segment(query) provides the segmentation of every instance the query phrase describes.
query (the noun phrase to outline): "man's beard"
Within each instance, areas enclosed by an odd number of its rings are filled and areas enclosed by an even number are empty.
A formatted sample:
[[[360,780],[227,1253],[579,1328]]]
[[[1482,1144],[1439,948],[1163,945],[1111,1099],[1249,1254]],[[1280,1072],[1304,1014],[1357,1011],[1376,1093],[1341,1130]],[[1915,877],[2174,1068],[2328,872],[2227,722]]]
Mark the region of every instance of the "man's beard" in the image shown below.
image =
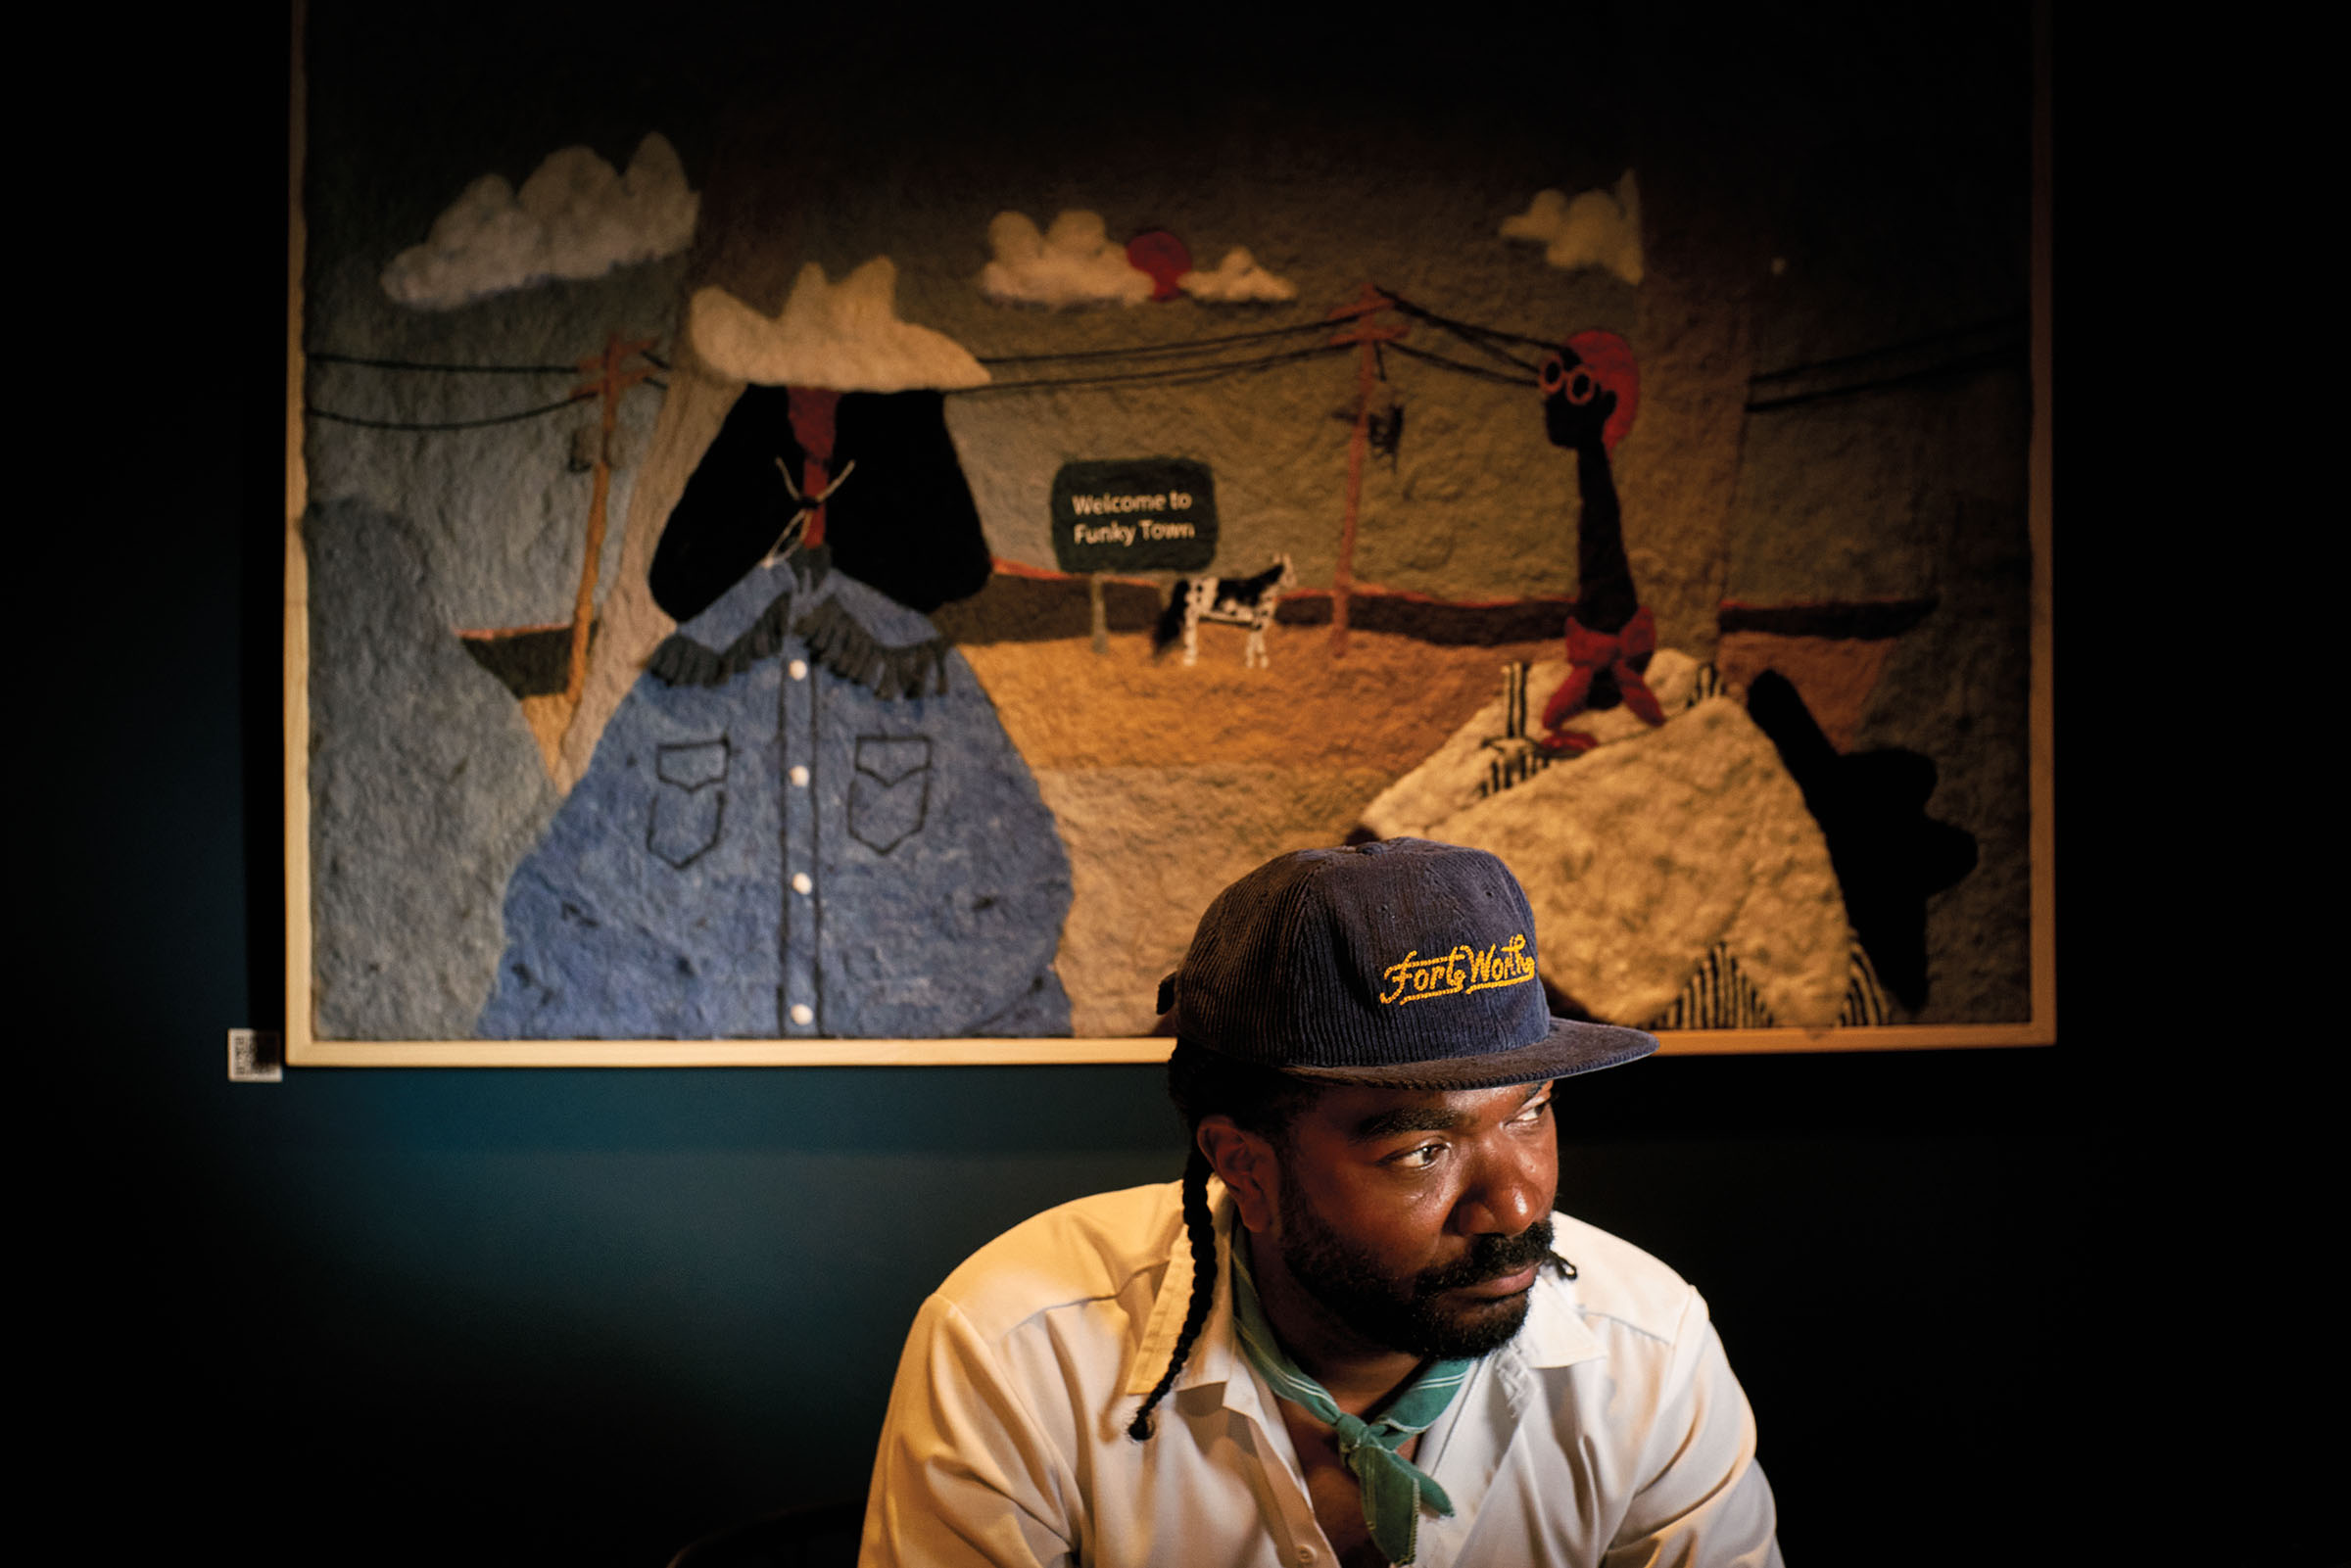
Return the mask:
[[[1281,1256],[1293,1277],[1319,1304],[1367,1340],[1424,1358],[1479,1357],[1509,1342],[1520,1330],[1527,1312],[1527,1295],[1449,1305],[1439,1299],[1447,1292],[1510,1275],[1552,1259],[1553,1227],[1548,1214],[1515,1236],[1481,1235],[1459,1261],[1401,1279],[1380,1272],[1367,1253],[1328,1227],[1294,1183],[1284,1182],[1279,1195],[1285,1239]]]

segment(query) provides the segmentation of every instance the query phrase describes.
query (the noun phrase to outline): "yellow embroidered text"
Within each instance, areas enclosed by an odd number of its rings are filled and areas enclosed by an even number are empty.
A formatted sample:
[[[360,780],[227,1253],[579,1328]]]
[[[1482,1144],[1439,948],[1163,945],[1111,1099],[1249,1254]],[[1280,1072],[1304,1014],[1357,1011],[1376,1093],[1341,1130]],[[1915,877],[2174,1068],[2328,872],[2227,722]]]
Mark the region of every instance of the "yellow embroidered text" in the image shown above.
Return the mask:
[[[1382,973],[1388,988],[1378,1001],[1399,1004],[1533,981],[1537,974],[1535,963],[1524,952],[1527,940],[1523,932],[1504,944],[1490,945],[1481,951],[1458,944],[1448,954],[1422,959],[1415,949]]]

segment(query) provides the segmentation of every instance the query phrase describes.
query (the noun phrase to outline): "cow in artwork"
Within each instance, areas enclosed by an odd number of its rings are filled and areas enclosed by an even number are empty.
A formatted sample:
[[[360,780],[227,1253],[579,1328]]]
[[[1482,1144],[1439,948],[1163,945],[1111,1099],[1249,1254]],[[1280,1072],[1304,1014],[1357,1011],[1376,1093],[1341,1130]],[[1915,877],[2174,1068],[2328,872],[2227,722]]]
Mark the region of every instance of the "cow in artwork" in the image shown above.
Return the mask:
[[[1295,586],[1296,576],[1289,554],[1282,553],[1266,570],[1248,578],[1202,578],[1177,581],[1154,634],[1154,655],[1162,655],[1180,638],[1183,666],[1190,667],[1197,663],[1197,626],[1203,621],[1243,626],[1249,633],[1244,651],[1244,668],[1271,667],[1265,644],[1265,631],[1272,622],[1282,591]]]

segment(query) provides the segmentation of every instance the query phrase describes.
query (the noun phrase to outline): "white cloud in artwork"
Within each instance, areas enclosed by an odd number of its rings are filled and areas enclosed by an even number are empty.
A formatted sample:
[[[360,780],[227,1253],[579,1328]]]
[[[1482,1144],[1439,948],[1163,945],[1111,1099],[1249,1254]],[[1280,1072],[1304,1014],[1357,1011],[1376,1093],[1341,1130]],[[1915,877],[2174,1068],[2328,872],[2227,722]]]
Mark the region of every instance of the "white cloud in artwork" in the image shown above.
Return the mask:
[[[682,251],[693,237],[700,197],[688,187],[684,168],[668,139],[656,132],[644,137],[623,173],[586,146],[564,148],[550,155],[516,191],[503,176],[490,172],[473,181],[435,221],[425,242],[401,252],[383,271],[382,286],[394,301],[422,309],[450,309],[480,298],[553,279],[584,279]]]
[[[1505,219],[1500,230],[1503,237],[1534,241],[1546,245],[1545,260],[1559,268],[1601,267],[1637,286],[1644,276],[1639,195],[1633,171],[1627,169],[1612,191],[1593,189],[1569,198],[1555,188],[1537,192],[1525,213]]]
[[[1176,283],[1185,294],[1205,303],[1274,303],[1296,299],[1297,291],[1293,284],[1260,266],[1246,248],[1232,247],[1216,269],[1185,272]]]
[[[1042,234],[1024,213],[1002,211],[989,222],[988,235],[993,258],[981,271],[978,281],[983,294],[995,303],[1060,309],[1108,305],[1131,306],[1150,300],[1155,289],[1151,276],[1128,261],[1124,247],[1109,240],[1102,216],[1090,211],[1065,209]]]
[[[895,265],[888,256],[877,256],[834,285],[815,261],[802,266],[779,315],[769,318],[720,287],[699,288],[690,302],[689,334],[699,356],[722,375],[748,382],[861,392],[956,389],[987,384],[990,375],[965,348],[940,332],[904,321],[894,311]]]

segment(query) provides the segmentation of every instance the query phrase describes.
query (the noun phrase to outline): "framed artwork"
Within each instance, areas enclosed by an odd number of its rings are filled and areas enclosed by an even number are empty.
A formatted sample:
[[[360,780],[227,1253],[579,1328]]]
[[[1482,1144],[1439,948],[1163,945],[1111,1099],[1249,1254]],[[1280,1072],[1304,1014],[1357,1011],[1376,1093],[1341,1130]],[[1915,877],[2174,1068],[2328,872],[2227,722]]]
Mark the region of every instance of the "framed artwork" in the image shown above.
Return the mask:
[[[1528,888],[1554,1011],[1656,1029],[1668,1051],[1880,1049],[2053,1041],[2045,75],[2028,11],[1935,17],[1863,8],[1727,23],[1650,8],[1473,24],[1411,43],[1276,21],[1018,30],[978,16],[898,29],[739,10],[516,15],[428,4],[427,13],[307,13],[295,44],[286,578],[290,1064],[573,1066],[1154,1061],[1157,991],[1216,890],[1282,849],[1418,835],[1493,849]]]

